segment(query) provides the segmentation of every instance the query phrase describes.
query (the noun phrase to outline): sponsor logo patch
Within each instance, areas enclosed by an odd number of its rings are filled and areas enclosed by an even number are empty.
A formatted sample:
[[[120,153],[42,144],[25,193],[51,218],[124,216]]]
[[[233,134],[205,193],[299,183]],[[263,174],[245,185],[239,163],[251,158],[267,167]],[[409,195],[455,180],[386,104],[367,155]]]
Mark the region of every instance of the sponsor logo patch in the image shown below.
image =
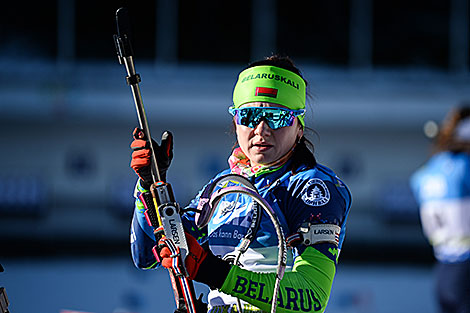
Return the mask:
[[[328,203],[330,199],[330,194],[328,189],[326,185],[323,180],[316,178],[309,180],[302,190],[301,194],[302,199],[307,205],[314,206],[322,206]]]

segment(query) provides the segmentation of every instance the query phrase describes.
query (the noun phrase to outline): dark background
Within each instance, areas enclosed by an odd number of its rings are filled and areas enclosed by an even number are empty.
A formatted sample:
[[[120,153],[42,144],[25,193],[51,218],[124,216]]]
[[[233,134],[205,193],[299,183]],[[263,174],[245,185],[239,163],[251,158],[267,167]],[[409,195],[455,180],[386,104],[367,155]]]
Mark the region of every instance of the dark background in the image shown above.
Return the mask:
[[[130,12],[136,67],[142,77],[141,90],[155,139],[167,128],[175,134],[175,158],[167,175],[178,201],[183,207],[214,174],[225,168],[234,140],[227,109],[237,74],[248,62],[276,53],[290,56],[301,69],[310,86],[311,97],[307,117],[317,160],[335,170],[352,190],[353,202],[329,312],[433,312],[432,251],[422,233],[417,205],[408,186],[409,177],[430,156],[430,140],[423,134],[423,125],[430,120],[440,123],[450,108],[470,100],[469,54],[469,0],[394,1],[362,0],[336,1],[170,1],[121,1],[59,0],[54,1],[8,1],[2,4],[0,15],[0,260],[6,271],[0,274],[0,286],[6,286],[12,301],[11,311],[57,312],[61,309],[74,308],[85,311],[106,312],[153,312],[152,301],[171,305],[171,295],[155,296],[156,283],[162,281],[161,290],[169,290],[166,275],[138,271],[133,268],[129,248],[129,229],[133,208],[132,193],[136,177],[129,167],[131,134],[137,123],[134,106],[125,78],[124,68],[118,64],[113,39],[116,9],[124,5]],[[42,296],[40,289],[57,296]],[[397,309],[397,298],[404,305]]]
[[[372,51],[372,64],[379,66],[429,66],[444,69],[449,67],[450,9],[452,1],[409,1],[399,0],[390,2],[370,1],[355,1],[360,4],[365,3],[370,11]],[[173,17],[179,21],[177,34],[178,52],[177,57],[179,62],[247,63],[250,59],[250,31],[252,24],[252,1],[181,1],[177,1],[178,13]],[[275,10],[276,23],[270,26],[276,34],[276,51],[291,56],[297,60],[307,60],[311,62],[341,66],[347,66],[349,57],[351,1],[298,1],[294,5],[287,1],[267,1]],[[155,58],[157,42],[155,21],[158,10],[156,1],[117,1],[113,2],[84,0],[69,2],[74,9],[73,16],[75,20],[75,48],[73,52],[77,60],[93,60],[108,61],[114,52],[114,46],[110,36],[115,32],[114,15],[116,8],[126,5],[131,15],[136,58],[151,60]],[[4,55],[8,55],[54,59],[58,56],[57,42],[58,26],[58,3],[54,1],[28,2],[28,3],[9,1],[3,4],[0,23],[0,44]]]

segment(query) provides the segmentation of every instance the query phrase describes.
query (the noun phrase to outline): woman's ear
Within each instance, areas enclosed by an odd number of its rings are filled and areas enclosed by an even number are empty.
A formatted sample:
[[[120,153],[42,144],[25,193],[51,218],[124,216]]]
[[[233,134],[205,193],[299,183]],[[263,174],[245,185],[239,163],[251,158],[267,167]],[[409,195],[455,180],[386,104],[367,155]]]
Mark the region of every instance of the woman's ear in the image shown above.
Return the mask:
[[[299,125],[299,129],[297,138],[299,142],[299,140],[303,137],[304,130],[302,126],[303,125]]]

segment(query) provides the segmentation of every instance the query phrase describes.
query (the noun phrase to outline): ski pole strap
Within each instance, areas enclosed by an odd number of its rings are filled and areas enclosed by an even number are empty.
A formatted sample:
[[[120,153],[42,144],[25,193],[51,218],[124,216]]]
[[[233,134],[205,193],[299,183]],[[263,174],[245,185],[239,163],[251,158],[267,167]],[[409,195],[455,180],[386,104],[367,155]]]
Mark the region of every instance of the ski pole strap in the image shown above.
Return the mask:
[[[143,192],[138,197],[142,202],[146,210],[145,215],[148,224],[154,228],[154,234],[157,244],[152,249],[152,253],[154,254],[156,261],[160,263],[161,259],[159,253],[162,248],[158,244],[162,239],[165,245],[169,248],[173,259],[172,269],[170,269],[170,278],[177,308],[175,312],[184,313],[197,313],[195,309],[194,288],[184,275],[185,271],[182,265],[180,250],[170,238],[165,238],[163,226],[161,226],[158,218],[153,195],[149,192]]]
[[[171,255],[170,256],[172,259],[172,268],[176,276],[179,276],[184,275],[184,271],[181,267],[180,258],[181,254],[180,253],[179,247],[176,246],[172,240],[166,237],[160,240],[160,242],[162,242],[167,246],[170,251]]]
[[[193,297],[194,291],[193,291],[188,279],[186,277],[186,273],[184,267],[182,266],[181,255],[179,248],[170,238],[165,238],[160,239],[170,250],[172,261],[172,271],[178,279],[185,302],[187,304],[186,308],[188,313],[196,313],[195,305],[196,301]]]

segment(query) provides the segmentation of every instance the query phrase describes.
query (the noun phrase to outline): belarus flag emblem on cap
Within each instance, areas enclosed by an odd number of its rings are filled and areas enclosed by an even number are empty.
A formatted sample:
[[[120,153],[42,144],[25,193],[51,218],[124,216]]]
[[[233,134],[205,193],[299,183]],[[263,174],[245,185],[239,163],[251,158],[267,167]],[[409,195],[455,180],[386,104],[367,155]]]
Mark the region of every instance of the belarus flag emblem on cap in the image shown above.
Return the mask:
[[[261,87],[256,87],[255,96],[264,96],[268,97],[275,98],[277,97],[278,89],[273,88]]]

